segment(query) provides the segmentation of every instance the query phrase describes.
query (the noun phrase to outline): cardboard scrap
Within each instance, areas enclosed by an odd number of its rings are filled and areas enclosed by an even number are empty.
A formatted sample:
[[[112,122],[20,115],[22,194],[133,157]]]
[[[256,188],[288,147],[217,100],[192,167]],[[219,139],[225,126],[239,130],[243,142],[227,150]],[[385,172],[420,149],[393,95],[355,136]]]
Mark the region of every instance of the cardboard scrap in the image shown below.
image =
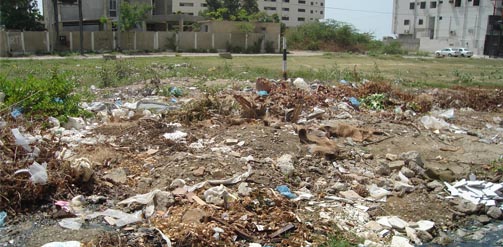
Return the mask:
[[[351,137],[354,141],[358,142],[362,142],[365,140],[369,139],[373,135],[373,131],[371,130],[364,129],[355,127],[350,125],[344,124],[327,123],[323,127],[323,128],[327,133],[328,137]]]

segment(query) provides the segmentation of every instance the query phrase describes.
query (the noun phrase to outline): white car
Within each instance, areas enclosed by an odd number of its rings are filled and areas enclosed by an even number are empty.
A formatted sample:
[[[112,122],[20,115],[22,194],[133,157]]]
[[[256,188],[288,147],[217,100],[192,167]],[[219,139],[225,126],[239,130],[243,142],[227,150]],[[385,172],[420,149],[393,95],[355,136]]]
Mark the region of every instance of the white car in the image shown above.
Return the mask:
[[[471,57],[473,56],[473,52],[465,48],[458,48],[458,50],[460,54],[461,57]]]
[[[442,56],[443,57],[447,56],[452,57],[458,57],[460,55],[460,51],[459,53],[458,49],[452,48],[443,48],[445,49],[437,50],[435,53],[436,56],[438,57]]]

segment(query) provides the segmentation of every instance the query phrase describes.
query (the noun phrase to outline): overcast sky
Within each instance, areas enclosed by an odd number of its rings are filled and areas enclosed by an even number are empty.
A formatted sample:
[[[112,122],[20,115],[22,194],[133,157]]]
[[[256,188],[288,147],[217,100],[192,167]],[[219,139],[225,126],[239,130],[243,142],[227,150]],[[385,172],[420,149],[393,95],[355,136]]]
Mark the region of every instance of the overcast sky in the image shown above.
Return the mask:
[[[392,12],[393,0],[325,0],[325,18],[329,19],[333,19],[350,23],[362,32],[372,32],[377,39],[382,39],[383,36],[392,36],[391,26],[392,20]],[[42,0],[37,0],[40,9],[42,6]]]

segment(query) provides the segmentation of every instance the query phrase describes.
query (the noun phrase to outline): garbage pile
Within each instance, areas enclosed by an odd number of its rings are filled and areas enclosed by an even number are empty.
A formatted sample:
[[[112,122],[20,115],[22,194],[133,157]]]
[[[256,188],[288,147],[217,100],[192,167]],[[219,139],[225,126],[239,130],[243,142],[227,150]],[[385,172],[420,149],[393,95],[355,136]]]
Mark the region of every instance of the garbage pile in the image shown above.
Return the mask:
[[[216,93],[199,92],[194,88],[171,87],[170,97],[152,93],[121,97],[121,91],[100,101],[81,103],[81,107],[95,114],[91,119],[71,117],[63,124],[53,117],[46,123],[21,122],[2,115],[0,122],[0,156],[5,169],[0,170],[0,226],[16,227],[16,215],[30,207],[51,210],[47,223],[75,233],[92,228],[103,232],[94,239],[72,239],[68,246],[124,241],[131,245],[156,246],[318,246],[337,236],[365,246],[409,246],[441,241],[445,231],[456,228],[463,219],[486,214],[492,220],[501,219],[502,185],[501,173],[493,173],[500,163],[488,161],[500,155],[503,134],[501,116],[481,114],[469,108],[473,102],[457,102],[465,108],[436,108],[442,102],[425,93],[405,92],[390,85],[369,82],[359,85],[345,83],[333,86],[305,82],[301,77],[290,82],[261,79],[242,90],[226,90]],[[33,239],[32,245],[57,244],[61,239]],[[450,90],[445,95],[457,95],[458,101],[473,93],[463,89],[459,94]],[[11,235],[5,234],[0,243],[14,241]],[[488,93],[488,102],[501,92]],[[479,173],[479,180],[469,174]]]

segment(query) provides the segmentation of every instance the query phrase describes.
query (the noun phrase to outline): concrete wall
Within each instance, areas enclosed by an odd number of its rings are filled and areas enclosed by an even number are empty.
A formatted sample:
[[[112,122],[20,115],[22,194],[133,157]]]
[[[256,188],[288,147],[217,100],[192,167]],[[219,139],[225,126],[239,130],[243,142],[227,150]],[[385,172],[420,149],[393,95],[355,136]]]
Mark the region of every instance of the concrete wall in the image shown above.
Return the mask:
[[[456,6],[454,1],[445,0],[441,3],[438,1],[414,0],[394,0],[393,21],[393,32],[398,35],[403,34],[411,34],[415,37],[421,40],[420,50],[432,52],[437,49],[453,46],[460,47],[465,47],[471,50],[476,54],[482,54],[484,49],[484,44],[488,20],[488,16],[493,14],[493,5],[494,1],[480,1],[480,6],[474,6],[475,1],[467,0],[461,0],[461,6]],[[436,5],[431,3],[436,1]],[[422,5],[423,2],[427,4]]]
[[[247,35],[243,33],[234,33],[224,32],[220,33],[202,32],[182,32],[178,33],[170,32],[122,32],[120,36],[120,43],[116,41],[119,37],[118,33],[110,31],[100,31],[96,32],[84,32],[83,41],[83,47],[85,51],[109,52],[117,49],[119,45],[122,50],[155,51],[162,51],[168,49],[168,40],[174,37],[175,41],[178,45],[178,50],[185,51],[189,51],[197,49],[205,49],[203,50],[215,49],[224,52],[229,44],[243,48],[250,47],[261,38],[264,38],[264,45],[267,42],[272,42],[275,52],[279,52],[279,34],[250,33]],[[24,54],[45,53],[53,51],[55,39],[51,38],[55,35],[48,32],[10,32],[0,31],[0,56],[4,56]],[[64,36],[65,41],[58,41],[57,47],[58,51],[78,51],[80,48],[80,32],[61,31],[60,36]]]

